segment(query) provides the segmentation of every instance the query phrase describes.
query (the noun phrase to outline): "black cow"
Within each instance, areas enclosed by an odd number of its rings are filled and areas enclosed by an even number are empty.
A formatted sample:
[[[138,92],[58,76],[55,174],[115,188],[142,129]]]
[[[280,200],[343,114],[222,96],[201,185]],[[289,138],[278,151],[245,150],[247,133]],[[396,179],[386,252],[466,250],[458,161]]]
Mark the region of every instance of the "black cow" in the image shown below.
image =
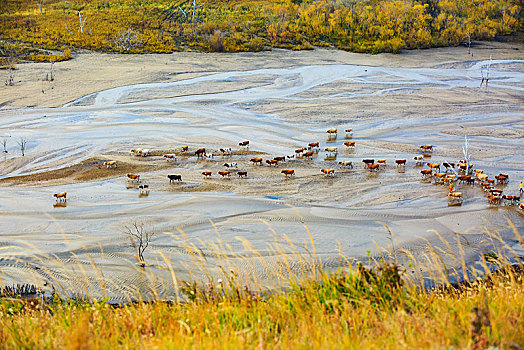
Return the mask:
[[[182,180],[182,175],[178,175],[172,174],[174,175],[167,175],[167,176],[170,181],[170,183],[175,182],[173,181],[177,181],[181,182]]]

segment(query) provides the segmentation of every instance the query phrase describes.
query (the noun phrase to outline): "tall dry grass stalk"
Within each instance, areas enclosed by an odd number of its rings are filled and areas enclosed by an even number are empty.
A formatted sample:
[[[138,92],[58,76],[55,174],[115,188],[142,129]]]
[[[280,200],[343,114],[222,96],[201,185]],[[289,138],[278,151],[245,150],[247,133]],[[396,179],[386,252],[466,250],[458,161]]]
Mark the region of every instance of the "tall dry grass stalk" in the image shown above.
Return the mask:
[[[168,254],[152,245],[144,267],[137,263],[131,249],[128,255],[118,255],[118,269],[122,274],[135,276],[131,284],[112,273],[114,261],[100,244],[99,258],[80,256],[81,250],[72,251],[69,257],[39,253],[39,248],[28,242],[23,246],[0,247],[3,265],[23,272],[20,281],[46,289],[52,298],[24,300],[9,298],[0,301],[0,348],[47,348],[72,347],[82,344],[92,348],[157,346],[168,347],[214,346],[225,347],[309,347],[324,346],[356,348],[437,347],[480,348],[486,345],[509,346],[514,343],[522,345],[524,310],[522,270],[507,267],[515,263],[518,255],[502,238],[499,232],[487,229],[479,259],[472,261],[468,239],[457,234],[452,241],[433,231],[441,245],[427,241],[423,253],[416,254],[396,244],[393,232],[387,228],[392,244],[359,260],[344,254],[340,245],[338,258],[324,259],[317,255],[312,233],[297,210],[307,238],[303,244],[296,244],[285,235],[278,234],[267,221],[263,221],[274,238],[262,255],[248,240],[239,239],[245,252],[240,253],[222,239],[218,228],[212,220],[208,222],[215,230],[218,238],[213,242],[193,241],[182,229],[157,235],[171,238],[177,253]],[[515,235],[515,241],[522,243],[522,239],[514,225],[508,222]],[[8,276],[5,268],[0,271],[2,282]],[[110,307],[107,300],[122,307]],[[70,244],[64,232],[64,243]]]

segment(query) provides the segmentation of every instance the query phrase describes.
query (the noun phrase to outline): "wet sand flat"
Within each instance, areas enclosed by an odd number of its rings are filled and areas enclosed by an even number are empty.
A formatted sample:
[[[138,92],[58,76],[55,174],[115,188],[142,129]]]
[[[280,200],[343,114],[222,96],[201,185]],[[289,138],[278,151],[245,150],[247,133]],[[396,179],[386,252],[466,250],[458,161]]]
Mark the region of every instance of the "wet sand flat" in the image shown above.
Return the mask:
[[[84,54],[72,61],[58,64],[57,73],[74,81],[73,71],[84,72],[87,83],[58,97],[53,88],[47,101],[31,92],[27,83],[0,91],[5,102],[0,110],[0,135],[8,139],[8,153],[0,155],[0,247],[4,247],[0,261],[3,283],[30,281],[100,292],[102,281],[114,300],[138,292],[173,293],[170,267],[181,278],[204,277],[203,272],[190,271],[200,264],[210,275],[219,275],[227,265],[256,275],[260,288],[275,286],[282,276],[283,256],[316,253],[324,267],[334,269],[381,254],[379,249],[404,249],[423,261],[429,246],[449,250],[443,239],[453,243],[451,255],[461,253],[466,261],[476,262],[492,242],[489,232],[499,232],[505,245],[520,254],[522,248],[508,220],[522,233],[524,216],[513,206],[491,207],[479,185],[455,184],[465,197],[461,206],[448,206],[447,187],[423,179],[413,157],[420,154],[419,144],[434,144],[436,149],[425,162],[456,162],[463,157],[464,136],[468,136],[473,165],[491,176],[509,173],[510,183],[500,187],[508,194],[518,194],[518,184],[524,177],[524,155],[522,151],[524,131],[524,54],[507,44],[489,43],[479,46],[473,59],[464,48],[438,49],[397,55],[360,55],[328,50],[232,55],[183,54],[131,56]],[[136,221],[156,234],[145,259],[151,263],[146,272],[135,268],[133,251],[124,232]],[[312,141],[321,143],[319,152],[310,159],[289,156]],[[251,157],[271,158],[284,155],[287,159],[276,167],[253,165]],[[125,177],[126,173],[139,173],[151,189],[147,195]],[[374,173],[362,164],[362,158],[385,159],[387,164]],[[114,72],[105,77],[83,71],[98,60],[101,72]],[[67,191],[67,204],[56,205],[51,193]],[[26,155],[22,158],[15,142],[21,137],[28,139]],[[136,157],[129,152],[133,148],[151,149],[149,157]],[[203,146],[213,157],[199,160],[193,152]],[[224,179],[217,172],[225,170],[224,163],[238,163]],[[329,141],[325,130],[338,127],[338,138]],[[478,87],[489,65],[489,87]],[[116,159],[118,169],[107,169],[102,162]],[[181,174],[183,181],[170,183],[167,174]],[[334,178],[320,173],[322,168],[336,169]],[[163,153],[176,153],[176,161],[167,162]],[[287,179],[280,171],[293,168],[295,175]],[[291,271],[305,268],[291,258]],[[231,148],[234,154],[224,157],[219,148]],[[406,167],[395,166],[396,159],[407,159]],[[250,140],[249,150],[238,146],[238,142]],[[337,147],[336,156],[323,150],[328,147]],[[340,167],[342,161],[352,161],[353,168]],[[348,140],[356,142],[354,149],[343,146]],[[444,257],[451,267],[458,263],[451,257]],[[236,171],[247,171],[247,178],[238,177]],[[202,177],[203,171],[212,171],[211,179]],[[354,130],[347,139],[344,134],[346,127]],[[355,260],[340,261],[341,253]],[[182,145],[190,146],[187,153],[179,151]],[[27,71],[41,69],[29,64]],[[489,60],[488,51],[498,59]]]

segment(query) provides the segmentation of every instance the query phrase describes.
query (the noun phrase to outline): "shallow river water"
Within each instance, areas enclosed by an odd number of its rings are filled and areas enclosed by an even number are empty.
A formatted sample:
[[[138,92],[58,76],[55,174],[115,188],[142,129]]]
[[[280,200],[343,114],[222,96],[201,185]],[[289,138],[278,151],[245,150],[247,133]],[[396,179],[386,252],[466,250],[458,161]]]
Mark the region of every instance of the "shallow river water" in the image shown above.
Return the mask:
[[[514,206],[489,207],[480,187],[462,187],[465,197],[463,206],[449,206],[445,188],[423,182],[412,160],[418,145],[428,143],[438,145],[432,161],[460,160],[464,135],[469,134],[475,166],[494,176],[500,172],[510,174],[510,182],[505,188],[508,194],[516,194],[519,179],[524,179],[524,61],[492,61],[489,91],[479,89],[479,73],[489,62],[474,62],[465,67],[432,69],[373,67],[348,65],[308,66],[211,74],[183,81],[125,86],[83,97],[60,108],[0,111],[0,136],[9,137],[8,153],[0,160],[0,179],[61,169],[103,154],[126,156],[131,148],[174,149],[187,143],[192,149],[230,147],[237,149],[239,141],[250,140],[251,149],[272,155],[293,154],[293,149],[320,139],[321,146],[338,146],[340,151],[335,162],[320,156],[309,165],[314,169],[336,165],[339,160],[353,160],[356,168],[331,180],[320,176],[299,176],[279,187],[269,188],[266,196],[260,188],[275,185],[253,171],[244,188],[234,179],[230,190],[194,191],[169,191],[164,174],[180,171],[198,173],[203,167],[193,158],[164,171],[141,172],[153,189],[148,197],[140,197],[123,177],[57,185],[13,185],[0,187],[0,268],[2,281],[7,284],[26,282],[51,285],[56,289],[98,295],[106,293],[116,300],[137,296],[135,292],[171,295],[177,285],[172,279],[215,277],[231,269],[252,275],[257,288],[279,287],[284,255],[291,260],[286,273],[312,270],[298,256],[320,258],[319,264],[331,269],[346,268],[359,260],[367,262],[370,257],[380,257],[380,249],[408,250],[420,261],[431,261],[432,249],[443,252],[448,267],[460,267],[459,259],[474,263],[484,252],[500,249],[521,255],[522,248],[509,221],[521,235],[524,231],[524,217]],[[145,271],[137,268],[125,230],[137,221],[156,234],[145,256],[150,265]],[[388,169],[372,177],[360,164],[361,158],[388,158]],[[344,152],[342,129],[352,127],[357,147],[354,152]],[[54,207],[53,192],[67,191],[67,207]],[[478,90],[487,95],[485,106],[477,100],[469,104],[467,95]],[[325,129],[339,127],[338,140],[327,143]],[[26,157],[20,157],[15,139],[27,138]],[[408,159],[407,169],[399,171],[390,162],[402,158]],[[495,233],[500,233],[502,242],[493,243]],[[446,99],[447,109],[434,102]],[[299,109],[304,111],[303,118],[292,113]],[[376,113],[368,113],[383,102]],[[387,112],[390,101],[398,101]],[[196,187],[202,181],[191,178]],[[429,116],[424,105],[432,106]],[[337,116],[328,115],[336,108]]]

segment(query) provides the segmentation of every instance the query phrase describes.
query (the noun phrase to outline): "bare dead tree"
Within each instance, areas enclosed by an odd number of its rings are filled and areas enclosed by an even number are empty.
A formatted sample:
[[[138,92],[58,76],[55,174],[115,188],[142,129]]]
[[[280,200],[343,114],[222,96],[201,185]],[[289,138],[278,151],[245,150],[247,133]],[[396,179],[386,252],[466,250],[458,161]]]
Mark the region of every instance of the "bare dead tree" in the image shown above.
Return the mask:
[[[47,72],[44,80],[47,81],[54,81],[54,63],[56,62],[51,62],[50,70],[48,74]]]
[[[74,34],[71,30],[70,31],[68,27],[66,22],[65,24],[64,22],[66,30],[71,34]]]
[[[14,81],[16,66],[16,58],[14,53],[13,50],[10,50],[5,60],[8,72],[8,77],[5,82],[6,87],[7,86],[14,86]],[[2,54],[4,55],[3,51]]]
[[[39,8],[40,12],[40,14],[43,14],[43,6],[45,2],[45,0],[37,0],[37,4]]]
[[[466,162],[466,175],[469,175],[470,171],[470,169],[469,165],[471,161],[471,156],[469,152],[469,140],[467,136],[465,136],[465,141],[463,147],[462,147],[464,158]]]
[[[185,17],[187,21],[187,19],[188,17],[186,12],[179,6],[178,7],[178,8]]]
[[[87,17],[82,18],[81,12],[79,10],[78,14],[79,18],[79,24],[80,22],[79,28],[79,30],[82,34],[84,31],[84,26],[87,19]]]
[[[154,235],[154,232],[145,230],[143,224],[139,224],[136,222],[130,227],[126,227],[126,234],[128,237],[132,246],[135,251],[138,263],[141,267],[145,267],[146,263],[143,255],[145,251],[148,247]]]
[[[54,81],[54,63],[56,62],[51,62],[51,64],[49,76],[49,81]]]
[[[18,144],[20,148],[23,157],[24,155],[25,157],[25,152],[28,140],[24,138],[20,138],[20,141],[19,139]]]
[[[485,81],[485,86],[487,90],[488,86],[488,83],[489,79],[490,67],[492,62],[492,58],[490,55],[490,60],[487,66],[488,67],[482,67],[481,70],[481,74],[482,78],[480,86],[480,89]]]
[[[196,0],[193,0],[192,13],[191,25],[192,27],[192,36],[194,40],[195,34],[195,19],[199,21],[200,21],[195,15],[196,9],[197,9],[205,5],[203,4],[197,6],[196,4]]]
[[[469,30],[466,34],[468,38],[467,44],[468,50],[468,54],[472,55],[473,56],[471,53],[471,33]]]
[[[5,82],[5,85],[8,86],[14,86],[14,77],[15,69],[13,68],[9,68],[8,71],[8,78]]]
[[[4,138],[2,139],[3,153],[7,154],[8,153],[7,148],[7,138]]]

